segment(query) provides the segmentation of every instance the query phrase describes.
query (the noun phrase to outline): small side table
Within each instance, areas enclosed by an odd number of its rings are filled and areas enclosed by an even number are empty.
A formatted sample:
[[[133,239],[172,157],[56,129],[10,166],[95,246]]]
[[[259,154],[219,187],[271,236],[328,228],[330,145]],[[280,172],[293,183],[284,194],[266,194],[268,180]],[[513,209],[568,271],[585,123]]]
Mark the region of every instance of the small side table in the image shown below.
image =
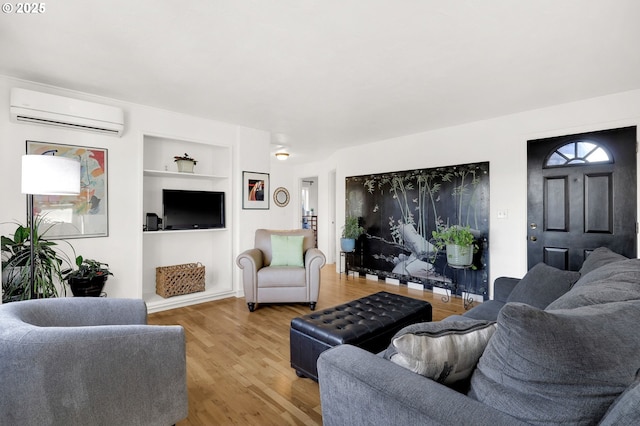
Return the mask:
[[[342,259],[344,259],[344,273],[346,274],[346,278],[348,281],[349,271],[349,258],[353,256],[355,253],[355,251],[350,252],[340,251],[340,255],[339,276],[340,280],[343,272],[342,267]]]
[[[471,268],[471,266],[453,266],[447,263],[444,269],[449,268],[452,270],[452,283],[445,288],[446,294],[442,298],[442,302],[449,302],[450,298],[449,293],[451,293],[451,296],[456,295],[459,288],[460,288],[459,278],[459,274],[462,270],[464,276],[463,278],[466,283],[467,279],[467,270]],[[473,305],[474,302],[473,297],[469,296],[465,297],[462,294],[463,300],[463,305],[466,310],[470,309]],[[463,287],[463,294],[465,291]]]

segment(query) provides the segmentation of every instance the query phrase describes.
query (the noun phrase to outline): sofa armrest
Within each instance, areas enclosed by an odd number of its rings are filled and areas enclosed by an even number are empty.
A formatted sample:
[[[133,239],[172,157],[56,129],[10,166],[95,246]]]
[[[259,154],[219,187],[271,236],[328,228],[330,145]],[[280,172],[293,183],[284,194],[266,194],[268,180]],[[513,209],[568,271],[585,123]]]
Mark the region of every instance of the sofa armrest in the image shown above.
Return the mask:
[[[0,401],[0,424],[21,424],[26,425],[59,424],[72,425],[107,424],[167,425],[176,423],[187,416],[188,407],[186,381],[186,362],[184,329],[179,326],[126,325],[85,327],[37,327],[28,325],[15,336],[8,332],[2,335],[0,359],[7,360],[0,383],[3,397]]]
[[[506,303],[508,298],[510,294],[518,283],[520,282],[520,278],[502,277],[497,277],[494,282],[494,295],[493,299],[500,302]]]
[[[147,310],[145,302],[141,299],[95,298],[81,297],[83,298],[64,298],[38,299],[22,302],[18,304],[8,304],[4,308],[7,315],[13,315],[27,323],[42,327],[72,327],[106,325],[117,325],[146,324],[147,318]]]
[[[468,424],[493,426],[506,425],[512,426],[525,424],[516,419],[436,382],[405,369],[381,357],[351,345],[341,345],[321,353],[318,362],[318,369],[323,422],[324,426],[353,425],[387,425],[391,424],[450,425]]]

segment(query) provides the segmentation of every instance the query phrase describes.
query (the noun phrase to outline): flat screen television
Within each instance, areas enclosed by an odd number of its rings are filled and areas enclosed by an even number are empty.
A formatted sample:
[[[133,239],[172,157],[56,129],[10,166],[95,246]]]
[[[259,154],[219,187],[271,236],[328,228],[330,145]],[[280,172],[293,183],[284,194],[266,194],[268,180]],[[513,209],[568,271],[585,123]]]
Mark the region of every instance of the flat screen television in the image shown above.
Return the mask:
[[[177,230],[198,229],[221,228],[225,227],[225,192],[163,189],[163,228],[166,230]]]

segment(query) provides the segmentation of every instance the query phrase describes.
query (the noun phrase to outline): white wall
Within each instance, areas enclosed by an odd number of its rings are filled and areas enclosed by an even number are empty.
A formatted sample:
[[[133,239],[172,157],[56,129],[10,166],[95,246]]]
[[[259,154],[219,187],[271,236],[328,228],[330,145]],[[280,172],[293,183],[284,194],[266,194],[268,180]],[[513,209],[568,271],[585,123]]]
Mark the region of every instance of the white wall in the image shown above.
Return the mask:
[[[25,196],[20,193],[20,158],[25,152],[25,140],[32,140],[104,148],[108,148],[108,177],[109,237],[87,238],[70,240],[78,254],[108,263],[114,274],[109,280],[105,289],[110,297],[141,297],[142,261],[142,234],[143,212],[142,202],[143,134],[148,133],[181,139],[231,146],[233,153],[233,168],[232,185],[235,189],[229,198],[233,204],[231,225],[233,229],[233,256],[253,242],[253,229],[269,225],[270,217],[269,211],[241,211],[241,184],[242,170],[270,172],[269,151],[270,136],[267,132],[148,107],[0,76],[0,201],[0,235],[12,234],[15,225],[1,223],[14,221],[26,223],[26,209]],[[12,123],[9,118],[10,90],[13,86],[120,107],[125,111],[125,134],[119,138],[63,129]],[[234,273],[234,284],[238,290],[238,278]],[[237,269],[234,263],[229,268]]]
[[[344,223],[345,199],[345,178],[351,176],[392,171],[416,169],[484,161],[490,161],[490,281],[499,276],[523,276],[527,269],[526,246],[526,191],[527,187],[526,164],[526,141],[532,139],[634,125],[640,125],[640,90],[628,92],[571,103],[428,132],[395,138],[340,150],[327,160],[313,165],[306,165],[296,170],[298,177],[308,176],[310,170],[316,169],[321,182],[320,209],[327,205],[322,193],[328,190],[322,183],[328,182],[331,168],[336,167],[336,235]],[[498,210],[508,212],[507,219],[497,219]],[[325,250],[328,238],[321,238],[320,247]]]
[[[271,198],[270,203],[270,229],[291,229],[300,228],[300,223],[299,205],[294,201],[299,199],[293,195],[298,191],[298,183],[294,180],[293,167],[286,161],[281,161],[272,156],[271,165],[271,190],[270,194]],[[283,187],[290,193],[290,200],[288,205],[284,207],[280,207],[275,204],[273,200],[273,194],[277,187]]]
[[[640,90],[581,101],[423,133],[386,140],[340,150],[324,161],[298,166],[274,162],[269,153],[270,136],[268,132],[214,121],[0,76],[0,234],[12,233],[14,226],[1,223],[16,220],[24,222],[26,217],[25,198],[20,192],[20,156],[24,154],[26,139],[41,141],[107,148],[109,152],[109,237],[71,240],[77,252],[109,263],[115,275],[108,282],[109,297],[140,297],[142,237],[142,136],[144,132],[232,146],[233,153],[232,199],[233,255],[253,245],[254,230],[261,227],[288,228],[299,226],[300,178],[318,176],[319,248],[328,254],[337,250],[336,244],[344,219],[345,197],[344,184],[346,176],[483,161],[489,161],[491,177],[490,221],[490,280],[502,275],[522,276],[526,271],[526,141],[530,139],[640,124]],[[120,107],[125,110],[126,133],[120,138],[52,128],[10,123],[9,118],[10,87],[21,87]],[[241,210],[242,170],[271,173],[271,194],[276,187],[283,186],[291,193],[291,203],[285,208],[279,208],[270,200],[271,210]],[[330,235],[332,215],[321,213],[334,204],[337,221],[334,233]],[[237,267],[230,265],[234,271],[234,285],[240,295]],[[508,210],[508,219],[497,219],[497,210]],[[335,193],[335,203],[328,198]]]

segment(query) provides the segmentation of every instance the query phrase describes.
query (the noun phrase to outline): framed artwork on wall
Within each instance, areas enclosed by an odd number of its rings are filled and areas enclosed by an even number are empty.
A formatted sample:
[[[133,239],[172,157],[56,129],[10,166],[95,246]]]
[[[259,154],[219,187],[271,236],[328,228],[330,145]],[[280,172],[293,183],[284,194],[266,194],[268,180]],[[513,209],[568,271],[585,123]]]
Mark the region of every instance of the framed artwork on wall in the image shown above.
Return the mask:
[[[67,196],[34,195],[34,215],[40,216],[48,229],[47,234],[47,239],[60,239],[98,237],[108,237],[108,187],[107,170],[108,153],[106,149],[32,141],[26,140],[26,153],[32,155],[54,155],[78,159],[81,164],[81,185],[80,194]]]
[[[398,280],[402,283],[422,284],[424,288],[440,287],[454,294],[471,293],[488,299],[489,253],[489,170],[489,162],[459,164],[425,169],[407,170],[346,177],[346,217],[355,217],[365,230],[365,236],[359,239],[356,249],[358,253],[351,261],[348,270]],[[445,247],[439,247],[434,232],[438,233],[450,228],[455,229],[463,228],[473,235],[475,246],[471,264],[463,267],[455,265]]]
[[[243,171],[243,178],[242,182],[243,188],[243,201],[242,205],[243,209],[269,209],[269,196],[270,190],[269,173],[264,173]]]

